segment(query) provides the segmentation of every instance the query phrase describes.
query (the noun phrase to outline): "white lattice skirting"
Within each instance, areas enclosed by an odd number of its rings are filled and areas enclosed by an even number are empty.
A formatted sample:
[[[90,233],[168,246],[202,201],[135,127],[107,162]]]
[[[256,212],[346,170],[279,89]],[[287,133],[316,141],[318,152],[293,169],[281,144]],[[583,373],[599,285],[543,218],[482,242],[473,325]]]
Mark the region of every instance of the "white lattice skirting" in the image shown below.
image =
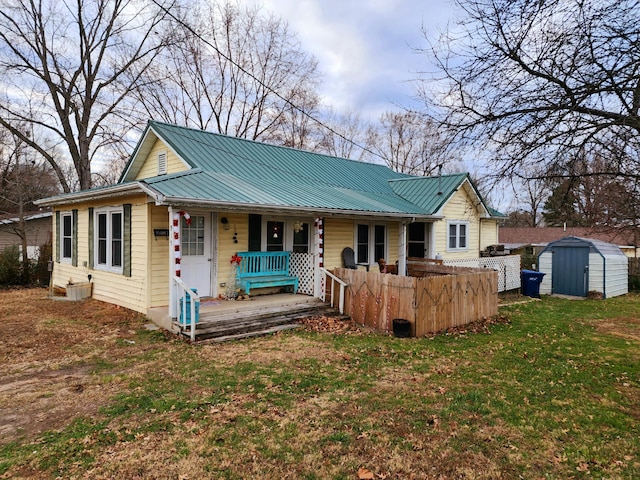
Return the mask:
[[[299,280],[298,293],[314,296],[314,255],[307,253],[296,253],[292,252],[290,256],[290,274],[298,277]]]
[[[451,266],[455,266],[477,268],[487,268],[498,271],[498,292],[513,290],[521,287],[521,259],[520,255],[509,255],[500,257],[488,257],[469,259],[444,260],[443,264]]]

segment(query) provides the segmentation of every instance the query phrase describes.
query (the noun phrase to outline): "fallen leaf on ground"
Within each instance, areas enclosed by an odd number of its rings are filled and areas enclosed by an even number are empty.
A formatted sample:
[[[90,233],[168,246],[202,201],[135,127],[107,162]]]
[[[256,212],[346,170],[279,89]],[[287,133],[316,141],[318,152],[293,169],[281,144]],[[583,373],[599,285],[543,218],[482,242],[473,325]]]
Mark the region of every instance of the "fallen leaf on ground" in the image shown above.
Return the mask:
[[[373,480],[374,478],[374,473],[367,469],[363,467],[361,467],[358,471],[358,479],[361,480]]]

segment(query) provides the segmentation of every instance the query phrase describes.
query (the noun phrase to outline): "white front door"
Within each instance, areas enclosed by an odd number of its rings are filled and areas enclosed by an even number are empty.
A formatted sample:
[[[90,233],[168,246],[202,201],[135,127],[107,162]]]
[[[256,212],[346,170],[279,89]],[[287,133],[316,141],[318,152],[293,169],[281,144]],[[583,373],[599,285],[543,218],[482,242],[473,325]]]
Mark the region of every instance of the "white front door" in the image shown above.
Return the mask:
[[[183,216],[181,216],[181,231],[180,235],[181,241],[182,258],[181,263],[181,279],[191,288],[196,288],[198,295],[202,297],[211,295],[211,272],[213,263],[212,260],[212,237],[211,214],[193,214],[189,225]]]

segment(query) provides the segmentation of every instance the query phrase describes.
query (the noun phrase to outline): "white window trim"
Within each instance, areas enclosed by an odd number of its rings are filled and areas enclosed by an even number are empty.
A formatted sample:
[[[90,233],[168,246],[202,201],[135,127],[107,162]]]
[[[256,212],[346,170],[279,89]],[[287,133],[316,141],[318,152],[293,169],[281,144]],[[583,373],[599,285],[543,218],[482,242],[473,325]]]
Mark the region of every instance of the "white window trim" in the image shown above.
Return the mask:
[[[447,222],[446,235],[446,252],[464,252],[469,251],[469,221],[452,220]],[[450,247],[450,226],[456,226],[456,247]],[[466,240],[466,244],[463,248],[459,246],[460,242],[460,228],[461,224],[465,226]]]
[[[284,231],[279,234],[284,235],[283,240],[283,251],[293,251],[293,225],[296,221],[300,223],[304,223],[309,230],[308,235],[308,246],[307,244],[308,253],[312,253],[313,247],[312,237],[313,233],[313,220],[305,218],[293,218],[271,217],[263,215],[262,217],[261,236],[261,251],[267,251],[267,222],[283,222],[283,229]]]
[[[354,247],[357,265],[369,265],[367,266],[377,265],[378,260],[375,256],[375,227],[380,226],[384,227],[385,231],[384,257],[388,262],[389,258],[389,228],[388,223],[359,221],[354,221]],[[368,225],[369,229],[368,236],[368,263],[357,263],[358,247],[358,225]]]
[[[60,250],[60,263],[72,264],[73,255],[73,241],[74,243],[73,232],[74,228],[73,221],[73,213],[70,211],[60,211],[60,232],[58,232],[60,241],[59,240]],[[70,235],[71,243],[71,248],[70,255],[67,257],[64,256],[64,221],[65,217],[69,217],[71,224],[71,231]]]
[[[93,264],[95,269],[115,273],[122,274],[124,270],[124,208],[120,206],[118,207],[109,207],[97,209],[94,212],[94,260]],[[112,266],[112,260],[111,245],[113,239],[111,229],[111,223],[110,218],[113,213],[121,213],[121,230],[122,234],[121,243],[121,252],[122,266]],[[106,252],[107,256],[107,263],[103,264],[99,263],[99,216],[106,213],[107,217],[107,230],[106,234],[107,240],[107,248]]]

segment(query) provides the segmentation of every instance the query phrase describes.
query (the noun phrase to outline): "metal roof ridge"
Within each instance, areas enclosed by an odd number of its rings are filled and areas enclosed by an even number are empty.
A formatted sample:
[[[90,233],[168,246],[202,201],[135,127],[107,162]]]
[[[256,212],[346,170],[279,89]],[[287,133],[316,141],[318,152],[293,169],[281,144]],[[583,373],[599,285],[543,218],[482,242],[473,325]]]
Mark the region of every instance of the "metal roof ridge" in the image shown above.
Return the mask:
[[[216,173],[204,170],[200,167],[190,169],[163,175],[158,175],[153,177],[142,179],[144,181],[148,183],[156,183],[164,181],[168,181],[174,179],[202,173]]]
[[[407,177],[401,178],[397,178],[389,179],[386,181],[391,182],[415,181],[417,180],[435,180],[439,178],[448,177],[446,178],[461,176],[465,178],[469,176],[469,172],[459,172],[461,173],[439,175],[433,176],[417,176],[409,174],[403,174]]]
[[[200,134],[211,135],[224,138],[246,142],[253,144],[259,145],[312,155],[322,157],[357,163],[363,165],[369,165],[373,167],[387,169],[395,174],[404,175],[409,175],[396,172],[386,165],[374,163],[343,157],[297,148],[269,143],[263,141],[250,139],[197,128],[172,124],[155,120],[148,120],[149,124],[157,124],[171,128],[174,128],[191,131]],[[163,140],[167,141],[164,137]]]

